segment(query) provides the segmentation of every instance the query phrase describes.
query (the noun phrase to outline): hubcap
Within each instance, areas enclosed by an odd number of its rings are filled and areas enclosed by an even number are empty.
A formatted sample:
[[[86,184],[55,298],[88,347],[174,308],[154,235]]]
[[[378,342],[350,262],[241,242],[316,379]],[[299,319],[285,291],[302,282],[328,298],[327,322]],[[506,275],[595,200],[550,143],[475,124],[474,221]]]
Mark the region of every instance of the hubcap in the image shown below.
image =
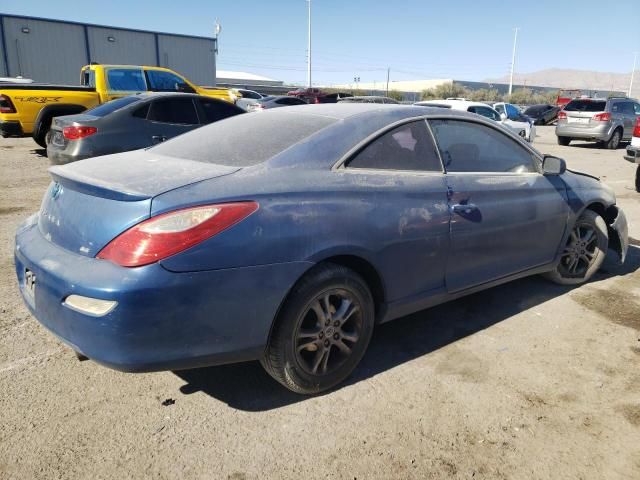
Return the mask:
[[[560,263],[560,269],[565,276],[576,277],[583,277],[596,258],[596,252],[598,245],[597,238],[597,233],[592,225],[586,224],[578,224],[573,229],[563,252]]]
[[[334,371],[342,365],[351,355],[354,345],[358,342],[362,329],[362,312],[357,299],[349,292],[343,289],[332,289],[316,297],[309,305],[303,315],[296,334],[296,355],[299,363],[305,371],[313,375],[325,375]]]

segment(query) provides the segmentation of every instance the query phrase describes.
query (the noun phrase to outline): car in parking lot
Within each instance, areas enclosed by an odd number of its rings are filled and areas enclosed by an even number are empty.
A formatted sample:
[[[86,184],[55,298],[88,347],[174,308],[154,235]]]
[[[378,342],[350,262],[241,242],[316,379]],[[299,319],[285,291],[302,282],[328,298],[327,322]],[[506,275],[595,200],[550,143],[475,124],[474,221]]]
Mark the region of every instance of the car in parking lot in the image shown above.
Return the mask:
[[[316,393],[342,382],[364,356],[375,325],[523,276],[542,273],[559,284],[579,284],[588,280],[600,266],[609,248],[623,261],[628,243],[626,220],[611,190],[592,176],[567,171],[562,159],[543,155],[493,121],[457,110],[396,105],[349,104],[301,106],[236,116],[189,132],[152,148],[91,159],[49,169],[52,179],[39,212],[21,226],[16,234],[15,269],[24,303],[41,323],[77,351],[102,364],[125,371],[174,370],[257,358],[275,379],[297,393]],[[245,142],[248,131],[255,142]]]
[[[260,100],[268,95],[263,95],[258,92],[252,90],[242,89],[233,89],[233,93],[237,93],[238,98],[235,103],[237,106],[247,111],[249,105],[255,102],[255,100]]]
[[[558,112],[559,112],[561,108],[555,105],[545,104],[538,104],[529,106],[524,110],[523,114],[533,120],[535,125],[547,125],[553,122],[557,119]]]
[[[580,98],[571,100],[559,113],[555,131],[558,144],[566,146],[573,140],[579,140],[596,141],[601,147],[609,149],[617,149],[622,141],[630,140],[638,117],[640,117],[640,104],[636,100],[624,97],[613,97],[608,99],[596,98]]]
[[[400,104],[397,100],[387,97],[381,96],[353,96],[339,99],[337,103],[369,103],[392,104]]]
[[[228,102],[199,95],[182,93],[146,93],[124,97],[108,102],[79,114],[57,117],[53,119],[47,145],[47,156],[52,164],[61,164],[96,156],[133,150],[148,147],[207,124],[232,116],[245,113],[242,109]]]
[[[632,139],[630,145],[627,146],[626,151],[626,155],[623,157],[629,162],[637,164],[635,180],[635,188],[637,192],[640,192],[640,116],[636,121],[632,135]]]
[[[512,131],[522,138],[531,138],[531,127],[528,122],[521,124],[508,120],[506,114],[501,114],[492,107],[485,103],[469,101],[462,98],[449,98],[445,100],[432,100],[416,102],[414,105],[435,107],[442,108],[447,108],[464,111],[477,114],[501,124],[506,128]]]
[[[268,109],[307,104],[303,99],[293,96],[268,96],[247,104],[247,112],[255,112]]]
[[[533,142],[536,134],[533,120],[523,114],[519,108],[513,104],[502,102],[492,103],[492,107],[499,113],[505,124],[509,125],[515,128],[523,128],[525,132],[524,138],[529,142]]]

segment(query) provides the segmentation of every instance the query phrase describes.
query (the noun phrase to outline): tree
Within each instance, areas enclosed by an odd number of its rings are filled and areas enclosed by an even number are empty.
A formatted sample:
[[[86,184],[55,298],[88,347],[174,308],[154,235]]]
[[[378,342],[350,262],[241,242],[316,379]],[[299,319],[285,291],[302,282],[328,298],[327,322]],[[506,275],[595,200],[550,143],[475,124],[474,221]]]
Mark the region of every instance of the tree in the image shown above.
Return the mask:
[[[495,89],[478,89],[470,92],[467,98],[473,101],[493,102],[497,102],[502,99],[502,95]]]
[[[404,93],[397,90],[390,90],[388,93],[388,97],[393,99],[397,101],[403,101],[404,99]]]
[[[462,86],[451,82],[453,83],[447,83],[441,84],[433,88],[424,90],[422,91],[421,100],[441,99],[445,99],[451,97],[465,97],[469,94],[469,90]]]

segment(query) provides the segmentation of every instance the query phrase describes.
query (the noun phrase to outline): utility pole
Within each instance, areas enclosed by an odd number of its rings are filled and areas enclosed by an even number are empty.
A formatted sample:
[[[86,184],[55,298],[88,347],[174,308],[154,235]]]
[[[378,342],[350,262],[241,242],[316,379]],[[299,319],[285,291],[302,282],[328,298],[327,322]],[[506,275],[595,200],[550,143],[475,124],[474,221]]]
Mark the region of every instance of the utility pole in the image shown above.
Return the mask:
[[[510,78],[508,95],[510,96],[512,94],[513,84],[513,80],[515,61],[516,51],[517,39],[518,29],[516,26],[515,31],[515,33],[513,47],[512,58],[511,67]]]
[[[217,66],[218,44],[218,38],[221,31],[221,26],[218,19],[215,20],[214,31],[214,81],[213,86],[217,86]]]
[[[634,52],[634,58],[633,67],[632,69],[630,81],[628,93],[628,97],[631,98],[632,94],[632,88],[633,84],[634,76],[638,54],[638,52]]]
[[[307,84],[308,88],[312,88],[311,64],[311,0],[306,0],[308,4],[308,34],[307,57]]]
[[[389,81],[390,71],[390,67],[388,67],[387,72],[386,90],[386,97],[388,97],[389,93]]]

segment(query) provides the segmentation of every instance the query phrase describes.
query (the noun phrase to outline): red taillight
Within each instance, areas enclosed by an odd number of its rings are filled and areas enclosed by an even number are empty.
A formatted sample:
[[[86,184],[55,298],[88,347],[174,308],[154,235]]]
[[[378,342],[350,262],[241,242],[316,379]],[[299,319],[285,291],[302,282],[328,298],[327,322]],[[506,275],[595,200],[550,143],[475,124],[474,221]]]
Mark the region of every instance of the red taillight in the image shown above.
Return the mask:
[[[244,219],[258,209],[258,202],[239,202],[232,203],[202,206],[178,210],[159,215],[144,221],[124,232],[114,239],[98,253],[97,258],[108,260],[125,267],[135,267],[154,263],[191,247],[223,231]]]
[[[0,95],[0,113],[16,113],[15,107],[14,106],[10,98],[6,95]]]
[[[640,137],[640,118],[639,116],[636,120],[632,136],[633,135],[635,137]]]
[[[610,121],[611,119],[611,114],[606,112],[605,113],[601,113],[597,114],[592,117],[592,120],[599,121]]]
[[[566,112],[563,111],[559,111],[557,117],[559,119],[566,119],[567,117],[567,116]]]
[[[63,136],[70,140],[75,140],[89,136],[94,134],[98,131],[96,127],[79,126],[69,126],[63,128]]]

